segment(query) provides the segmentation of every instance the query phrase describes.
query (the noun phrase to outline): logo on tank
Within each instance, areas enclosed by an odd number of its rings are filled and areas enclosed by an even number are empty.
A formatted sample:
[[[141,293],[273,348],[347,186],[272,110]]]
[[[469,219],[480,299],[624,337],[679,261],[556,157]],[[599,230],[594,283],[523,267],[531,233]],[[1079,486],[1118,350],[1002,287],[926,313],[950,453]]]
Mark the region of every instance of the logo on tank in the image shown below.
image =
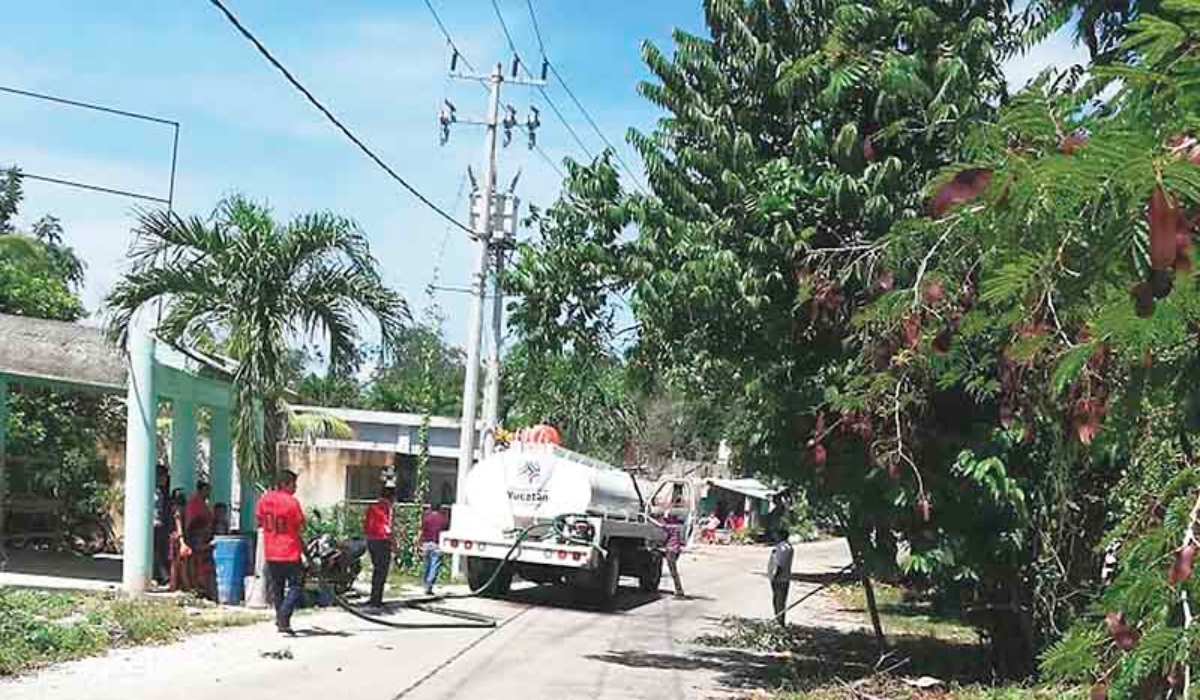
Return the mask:
[[[520,474],[525,477],[530,484],[534,483],[541,475],[541,467],[539,463],[535,461],[526,461],[520,469]]]

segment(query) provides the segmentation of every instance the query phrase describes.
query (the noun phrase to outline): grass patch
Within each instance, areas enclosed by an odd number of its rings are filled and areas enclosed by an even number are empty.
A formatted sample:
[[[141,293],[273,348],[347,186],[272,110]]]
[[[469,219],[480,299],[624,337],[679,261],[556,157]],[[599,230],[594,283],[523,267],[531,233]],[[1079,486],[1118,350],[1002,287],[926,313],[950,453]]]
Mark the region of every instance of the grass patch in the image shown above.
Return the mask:
[[[937,610],[931,602],[904,588],[882,583],[874,583],[874,590],[885,634],[926,637],[970,644],[978,643],[980,639],[978,632],[952,613]],[[843,608],[849,611],[862,613],[865,620],[868,615],[865,594],[860,584],[834,586],[830,587],[830,593]]]
[[[778,692],[758,695],[765,700],[862,700],[866,697],[902,700],[1086,700],[1087,688],[1063,688],[1039,689],[1017,686],[991,688],[979,686],[960,687],[954,686],[922,690],[911,686],[896,677],[879,677],[858,685],[837,684],[802,692]]]
[[[0,676],[11,675],[44,665],[100,654],[112,648],[172,642],[190,634],[226,627],[248,624],[265,619],[261,615],[246,613],[218,613],[214,605],[207,610],[186,599],[154,600],[103,595],[27,590],[0,589]]]
[[[900,700],[1087,700],[1087,688],[1037,688],[1021,686],[994,687],[987,684],[988,676],[985,656],[972,631],[968,642],[962,625],[948,625],[938,620],[913,626],[923,632],[935,631],[939,634],[916,634],[900,632],[895,624],[888,636],[890,654],[881,662],[874,635],[862,632],[843,632],[835,629],[791,624],[785,628],[766,620],[731,617],[722,620],[719,633],[698,638],[694,642],[708,648],[699,654],[706,664],[718,670],[720,683],[743,692],[745,700],[862,700],[869,698]],[[940,679],[940,685],[922,689],[906,682],[924,676]],[[903,593],[891,589],[884,595],[895,605]]]

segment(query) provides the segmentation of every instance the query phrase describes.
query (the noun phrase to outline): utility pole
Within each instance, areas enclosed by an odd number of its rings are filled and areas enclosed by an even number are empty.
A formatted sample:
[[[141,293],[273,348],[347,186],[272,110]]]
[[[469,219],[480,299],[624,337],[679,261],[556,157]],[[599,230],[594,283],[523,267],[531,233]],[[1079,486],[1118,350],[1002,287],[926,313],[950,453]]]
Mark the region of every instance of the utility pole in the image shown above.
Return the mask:
[[[476,256],[471,285],[472,296],[469,321],[459,453],[456,480],[456,500],[461,499],[466,492],[466,480],[474,461],[476,437],[476,419],[479,395],[479,375],[485,292],[490,252],[509,240],[507,210],[511,208],[513,231],[515,235],[516,199],[507,195],[500,209],[500,216],[496,216],[495,198],[497,161],[496,153],[499,128],[503,126],[505,147],[511,142],[513,129],[518,126],[515,109],[508,105],[504,121],[500,122],[500,96],[502,83],[539,84],[543,81],[527,81],[518,78],[519,61],[514,57],[511,77],[505,77],[503,65],[498,63],[488,76],[456,74],[458,56],[456,52],[451,62],[451,77],[483,82],[488,90],[488,104],[486,118],[482,123],[458,119],[455,106],[447,100],[439,116],[442,145],[449,140],[451,126],[460,122],[485,126],[485,171],[476,206],[472,206],[474,239]],[[495,334],[494,357],[489,357],[489,373],[488,402],[485,415],[489,436],[494,437],[499,385],[499,350],[502,313],[494,313],[493,324]],[[535,130],[540,125],[534,109],[525,126],[528,130],[530,149],[536,144]],[[458,578],[463,572],[461,556],[456,553],[453,559],[452,574]],[[496,302],[495,309],[502,311],[502,300]],[[497,275],[496,289],[499,294],[499,279]]]
[[[487,382],[485,386],[483,456],[488,458],[495,450],[496,436],[499,425],[500,359],[503,331],[503,312],[504,308],[501,278],[503,271],[504,249],[498,245],[493,247],[495,256],[493,277],[492,338],[487,359]]]

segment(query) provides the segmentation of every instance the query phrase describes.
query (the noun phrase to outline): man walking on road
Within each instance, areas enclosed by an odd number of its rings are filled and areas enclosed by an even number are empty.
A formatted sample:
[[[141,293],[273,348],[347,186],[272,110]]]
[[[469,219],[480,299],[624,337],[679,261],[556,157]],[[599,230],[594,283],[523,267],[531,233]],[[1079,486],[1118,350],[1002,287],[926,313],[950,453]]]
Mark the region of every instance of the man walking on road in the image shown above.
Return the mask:
[[[447,517],[437,508],[427,507],[421,523],[420,538],[424,559],[424,567],[423,578],[426,594],[432,594],[440,566],[442,555],[440,547],[440,535],[448,528],[449,522]]]
[[[678,516],[668,513],[663,520],[663,524],[667,536],[665,544],[665,558],[669,572],[672,578],[676,597],[683,599],[685,595],[678,569],[678,562],[683,548],[682,523]]]
[[[281,633],[292,635],[291,617],[301,598],[302,556],[303,547],[301,535],[304,522],[304,515],[301,507],[294,495],[298,476],[292,471],[283,471],[280,475],[275,488],[265,494],[256,507],[256,519],[264,538],[264,554],[270,578],[272,599],[275,607],[277,628]]]
[[[395,498],[395,488],[385,487],[381,492],[379,499],[367,509],[364,524],[364,530],[367,540],[367,544],[372,563],[372,587],[368,605],[372,607],[382,607],[384,590],[390,569],[392,558],[392,536],[393,506]]]
[[[781,626],[785,626],[785,619],[793,558],[793,549],[788,540],[789,533],[786,527],[781,526],[778,530],[776,543],[772,549],[768,565],[768,574],[772,588],[773,600],[774,618]]]

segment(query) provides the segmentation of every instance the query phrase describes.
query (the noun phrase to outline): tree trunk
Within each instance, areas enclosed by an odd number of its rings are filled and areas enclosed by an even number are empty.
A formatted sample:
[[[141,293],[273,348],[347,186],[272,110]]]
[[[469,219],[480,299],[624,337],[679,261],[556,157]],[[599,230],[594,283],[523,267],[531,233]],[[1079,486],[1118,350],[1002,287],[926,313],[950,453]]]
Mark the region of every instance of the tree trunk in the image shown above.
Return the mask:
[[[876,638],[880,655],[886,653],[888,646],[885,634],[882,625],[865,552],[867,541],[866,533],[857,520],[848,527],[848,540],[854,564],[859,573],[864,590],[868,611]]]

